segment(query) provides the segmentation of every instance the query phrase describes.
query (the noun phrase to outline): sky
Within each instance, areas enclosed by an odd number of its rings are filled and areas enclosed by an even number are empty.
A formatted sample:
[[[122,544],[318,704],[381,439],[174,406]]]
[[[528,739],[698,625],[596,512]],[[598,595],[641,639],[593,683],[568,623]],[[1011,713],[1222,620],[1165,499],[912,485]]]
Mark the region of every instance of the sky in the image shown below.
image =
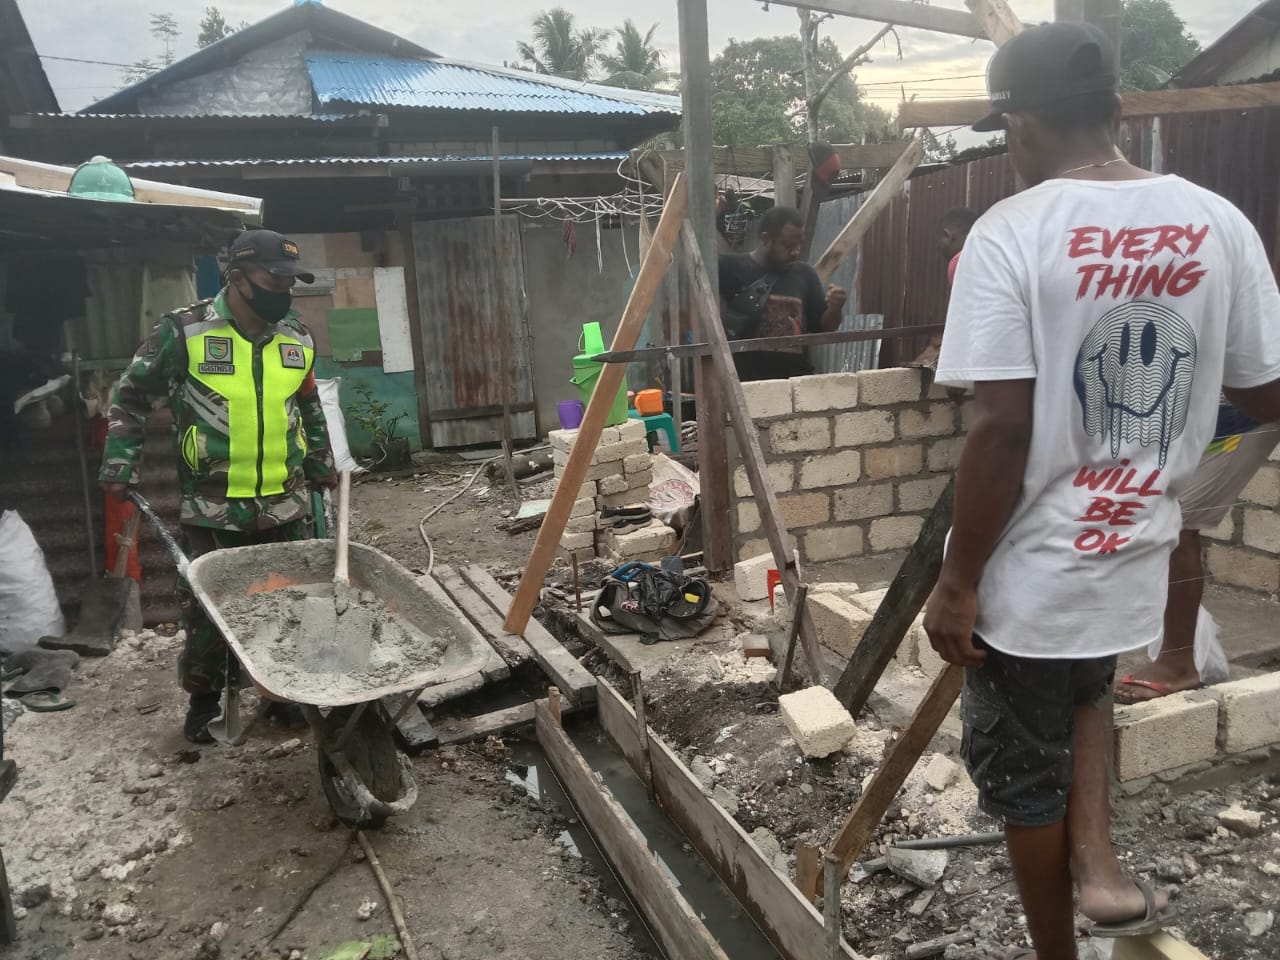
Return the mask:
[[[622,0],[485,0],[462,7],[439,0],[324,0],[330,7],[363,19],[448,57],[497,64],[515,59],[516,42],[528,38],[531,17],[550,6],[564,5],[584,23],[613,29],[632,15],[643,29],[657,22],[656,43],[668,53],[668,67],[679,66],[676,0],[656,0],[642,5]],[[17,0],[64,110],[76,110],[121,87],[119,67],[51,59],[57,57],[124,63],[159,55],[162,45],[148,33],[150,13],[169,12],[176,18],[180,32],[175,50],[179,58],[193,51],[205,0],[199,0],[180,11],[168,0]],[[994,49],[989,43],[918,30],[902,29],[902,59],[890,39],[873,53],[874,61],[859,68],[856,78],[869,100],[890,109],[903,95],[943,99],[982,95],[985,64]],[[707,0],[712,57],[730,41],[796,33],[798,22],[795,9],[776,5],[766,11],[761,0]],[[1176,10],[1203,45],[1218,37],[1253,6],[1253,0],[1172,0]],[[853,49],[876,33],[877,23],[837,17],[822,28],[845,51]],[[254,2],[223,0],[217,5],[229,23],[253,22],[277,11],[289,1]],[[1010,6],[1025,23],[1052,19],[1053,0],[1010,0]],[[962,0],[943,0],[935,5],[964,9]]]

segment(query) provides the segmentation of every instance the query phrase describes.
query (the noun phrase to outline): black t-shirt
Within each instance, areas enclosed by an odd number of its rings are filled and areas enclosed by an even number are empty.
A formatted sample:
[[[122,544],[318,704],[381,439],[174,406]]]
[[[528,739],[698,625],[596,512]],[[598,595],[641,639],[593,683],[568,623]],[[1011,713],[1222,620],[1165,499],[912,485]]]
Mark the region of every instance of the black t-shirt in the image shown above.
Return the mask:
[[[809,264],[797,261],[781,271],[762,264],[749,254],[726,254],[719,257],[720,296],[730,302],[737,293],[767,274],[775,281],[755,338],[778,337],[821,332],[821,321],[826,309],[826,295],[820,278]],[[813,373],[802,348],[789,348],[784,351],[734,353],[735,363],[741,381],[788,378]]]

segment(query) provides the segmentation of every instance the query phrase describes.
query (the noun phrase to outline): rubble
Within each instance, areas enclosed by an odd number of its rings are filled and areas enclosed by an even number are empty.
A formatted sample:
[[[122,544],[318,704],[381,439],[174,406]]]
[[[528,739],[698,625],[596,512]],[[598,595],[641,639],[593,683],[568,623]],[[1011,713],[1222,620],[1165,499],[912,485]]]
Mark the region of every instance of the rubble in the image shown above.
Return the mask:
[[[841,750],[857,733],[857,729],[847,710],[838,702],[832,692],[823,687],[811,687],[806,689],[778,697],[779,709],[789,731],[806,758],[823,758]]]
[[[371,920],[378,908],[377,902],[366,897],[357,908],[357,919],[363,922]]]
[[[126,926],[133,923],[137,920],[138,914],[136,907],[126,903],[113,903],[104,908],[102,918],[104,923],[112,927]]]
[[[887,855],[887,868],[901,878],[922,887],[932,887],[940,881],[945,873],[949,862],[949,856],[946,850],[906,850],[896,847],[891,847]]]
[[[1246,914],[1244,921],[1245,929],[1250,937],[1258,938],[1270,932],[1274,924],[1274,911],[1253,911]]]
[[[1235,804],[1219,813],[1217,819],[1221,825],[1243,837],[1253,837],[1259,835],[1262,831],[1262,813],[1255,811],[1246,810],[1240,804]]]
[[[959,776],[960,768],[955,762],[940,754],[934,754],[925,767],[923,773],[923,778],[928,787],[939,793],[946,791]]]

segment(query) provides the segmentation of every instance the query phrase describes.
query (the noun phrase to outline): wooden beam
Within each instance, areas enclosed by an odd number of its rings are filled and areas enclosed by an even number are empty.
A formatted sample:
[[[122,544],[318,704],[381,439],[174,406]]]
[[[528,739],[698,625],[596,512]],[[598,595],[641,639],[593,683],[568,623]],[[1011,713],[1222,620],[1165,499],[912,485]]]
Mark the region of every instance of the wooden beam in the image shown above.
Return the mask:
[[[524,634],[570,516],[576,496],[583,484],[608,416],[625,374],[625,366],[608,363],[601,372],[586,409],[576,442],[567,462],[504,623],[505,629],[512,634]],[[665,206],[648,253],[644,259],[611,346],[615,350],[631,349],[635,346],[669,265],[672,250],[684,218],[687,197],[682,178],[678,178]]]
[[[522,637],[507,632],[503,627],[501,617],[463,578],[461,574],[450,565],[436,564],[433,576],[463,612],[510,667],[517,667],[533,659],[533,652]]]
[[[779,571],[790,607],[801,620],[801,640],[809,665],[809,676],[816,683],[825,683],[825,665],[808,605],[801,611],[795,607],[800,583],[793,550],[777,499],[768,475],[757,429],[750,415],[742,384],[737,375],[724,331],[719,318],[719,307],[707,279],[706,266],[692,238],[692,229],[687,223],[684,227],[695,311],[703,320],[704,333],[713,347],[711,358],[723,388],[734,434],[760,515],[762,527],[769,542],[776,567]],[[716,523],[727,529],[729,516],[727,506],[724,513],[713,517]],[[709,510],[705,498],[701,509]]]
[[[808,8],[813,10],[897,25],[986,40],[987,35],[974,16],[963,11],[903,0],[774,0],[777,5]]]
[[[663,810],[671,817],[785,960],[812,960],[829,957],[821,915],[769,861],[735,819],[704,794],[701,785],[670,748],[650,729],[648,734],[654,793]],[[600,721],[639,777],[643,775],[638,764],[643,763],[634,711],[617,689],[601,678],[598,699]],[[842,942],[840,957],[850,960],[858,956]]]
[[[874,777],[864,790],[828,850],[841,859],[842,875],[846,874],[863,849],[908,776],[934,736],[959,695],[964,679],[964,669],[949,664],[937,677],[917,709],[908,725],[892,746]]]
[[[596,690],[595,677],[549,632],[535,620],[531,619],[525,631],[523,640],[553,683],[573,701],[580,704],[594,701]],[[461,574],[476,592],[486,601],[493,611],[500,613],[510,606],[511,598],[485,569],[473,564],[461,569]]]
[[[842,231],[813,266],[824,284],[829,283],[836,270],[858,245],[879,215],[900,192],[910,175],[924,158],[924,143],[918,138],[909,142],[893,166],[872,191]]]
[[[584,821],[621,878],[628,892],[651,925],[666,955],[676,960],[729,960],[693,911],[626,812],[607,790],[552,716],[545,701],[539,701],[535,708],[537,737],[556,774]]]
[[[840,330],[823,333],[733,341],[728,344],[732,353],[747,351],[772,351],[798,347],[926,336],[942,333],[946,327],[942,323],[886,329],[858,330]],[[710,355],[713,348],[711,343],[688,343],[675,347],[652,347],[626,351],[610,352],[593,356],[593,360],[604,363],[628,363],[665,356],[678,358]]]
[[[739,174],[745,176],[757,177],[767,175],[773,170],[773,153],[771,147],[714,146],[711,150],[711,161],[714,171],[721,174]],[[659,155],[668,164],[668,169],[682,171],[686,170],[686,151],[682,149],[662,151]]]
[[[944,545],[952,522],[955,480],[953,476],[929,515],[851,656],[835,688],[835,697],[856,717],[861,711],[935,585],[941,568]]]
[[[1261,83],[1181,90],[1177,89],[1127,93],[1122,95],[1122,118],[1177,115],[1234,110],[1240,111],[1280,106],[1280,83]],[[904,128],[956,126],[974,123],[991,112],[989,100],[972,98],[959,100],[913,101],[901,104],[899,108],[899,125]]]
[[[737,147],[715,146],[712,150],[712,164],[716,174],[762,177],[772,174],[777,182],[775,158],[777,150],[784,149],[791,153],[794,162],[795,154],[804,152],[803,145],[777,145],[756,147]],[[843,170],[890,168],[901,154],[903,144],[895,141],[873,144],[832,144],[833,148],[839,156]],[[641,168],[641,172],[656,186],[661,184],[661,178],[656,175],[658,157],[665,162],[670,170],[685,170],[685,150],[667,150],[655,155],[651,152],[632,152]]]
[[[410,700],[411,694],[396,694],[381,698],[381,705],[389,720],[395,720],[395,738],[406,754],[414,756],[439,742],[439,736],[423,714],[418,702]]]
[[[772,167],[774,186],[774,201],[776,206],[796,207],[797,199],[795,165],[791,146],[774,146]]]
[[[1023,25],[1004,0],[966,0],[966,4],[982,27],[986,36],[998,46],[1002,46],[1023,30]]]
[[[1111,960],[1210,960],[1204,953],[1167,931],[1161,931],[1145,936],[1116,938]]]

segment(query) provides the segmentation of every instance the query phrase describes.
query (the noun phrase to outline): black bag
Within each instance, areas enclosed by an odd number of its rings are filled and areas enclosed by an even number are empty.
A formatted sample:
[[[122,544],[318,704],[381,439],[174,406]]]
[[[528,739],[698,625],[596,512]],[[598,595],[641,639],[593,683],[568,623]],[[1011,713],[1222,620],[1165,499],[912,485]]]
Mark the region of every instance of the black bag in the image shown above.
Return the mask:
[[[648,564],[627,564],[605,579],[598,597],[592,604],[591,617],[596,626],[606,633],[639,633],[644,643],[690,638],[699,635],[713,622],[718,612],[718,605],[707,580],[689,577],[677,570],[656,568]]]
[[[735,340],[754,339],[763,320],[769,299],[777,280],[774,276],[766,274],[742,289],[729,300],[723,320],[726,336],[731,341]]]

